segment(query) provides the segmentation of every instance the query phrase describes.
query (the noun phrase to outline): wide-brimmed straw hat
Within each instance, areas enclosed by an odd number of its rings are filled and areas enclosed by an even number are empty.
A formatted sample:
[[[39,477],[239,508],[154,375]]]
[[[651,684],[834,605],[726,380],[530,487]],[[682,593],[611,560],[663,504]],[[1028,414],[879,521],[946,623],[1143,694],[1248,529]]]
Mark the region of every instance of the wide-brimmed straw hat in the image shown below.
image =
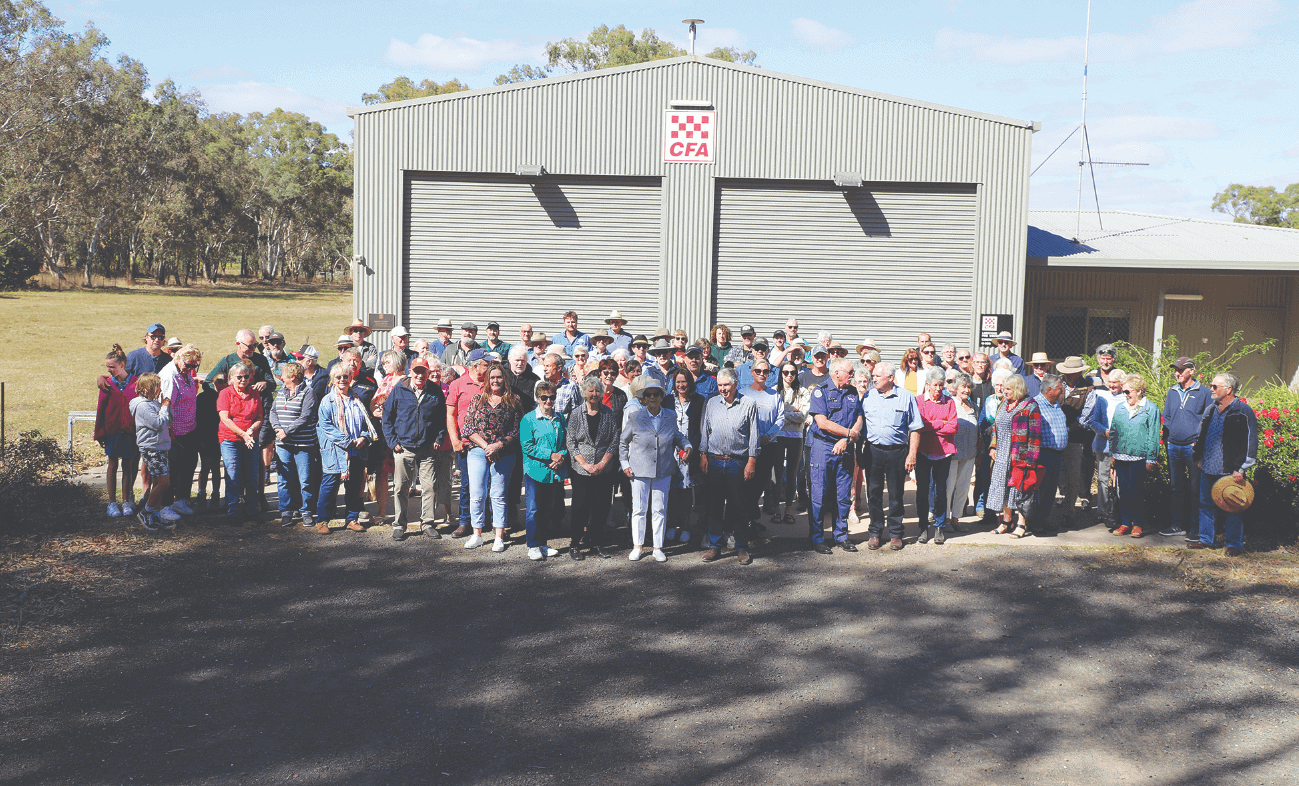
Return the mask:
[[[866,338],[856,346],[856,350],[861,356],[867,350],[873,350],[878,351],[878,348],[871,338]]]
[[[666,338],[658,338],[648,351],[650,354],[675,353],[675,347],[672,346]]]
[[[1215,482],[1212,488],[1212,498],[1216,506],[1229,513],[1240,513],[1248,509],[1253,504],[1255,491],[1252,483],[1248,479],[1238,484],[1231,475],[1225,475]]]
[[[608,317],[604,320],[606,324],[610,324],[614,320],[619,320],[626,324],[628,323],[619,310],[613,309]]]
[[[1045,352],[1035,352],[1029,361],[1029,365],[1048,364],[1051,362]]]
[[[993,341],[994,344],[1001,341],[1008,341],[1014,347],[1017,343],[1012,337],[1012,333],[1009,331],[1000,331],[995,337]]]
[[[1070,374],[1085,373],[1091,370],[1089,366],[1080,356],[1069,356],[1063,362],[1056,364],[1056,371],[1061,374]]]
[[[363,339],[369,336],[373,332],[360,318],[355,318],[352,322],[343,332],[346,334],[358,329],[362,330],[362,337]]]

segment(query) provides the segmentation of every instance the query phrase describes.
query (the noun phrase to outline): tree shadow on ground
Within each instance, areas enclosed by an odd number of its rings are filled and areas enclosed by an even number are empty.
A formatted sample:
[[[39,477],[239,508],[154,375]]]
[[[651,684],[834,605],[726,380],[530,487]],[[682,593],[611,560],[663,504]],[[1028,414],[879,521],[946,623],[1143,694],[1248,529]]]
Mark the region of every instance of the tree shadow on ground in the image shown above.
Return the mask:
[[[1239,593],[1186,591],[1157,563],[1116,569],[1083,553],[1046,549],[921,548],[820,558],[791,541],[773,541],[747,569],[730,559],[706,566],[693,554],[675,556],[665,565],[608,560],[530,562],[519,545],[502,554],[462,549],[463,541],[287,533],[260,526],[215,530],[216,543],[149,572],[149,588],[129,602],[109,602],[96,610],[100,621],[11,672],[0,700],[0,781],[17,784],[154,782],[179,784],[244,782],[528,784],[533,783],[1114,783],[1123,779],[1165,784],[1288,783],[1298,759],[1295,621],[1274,618]]]

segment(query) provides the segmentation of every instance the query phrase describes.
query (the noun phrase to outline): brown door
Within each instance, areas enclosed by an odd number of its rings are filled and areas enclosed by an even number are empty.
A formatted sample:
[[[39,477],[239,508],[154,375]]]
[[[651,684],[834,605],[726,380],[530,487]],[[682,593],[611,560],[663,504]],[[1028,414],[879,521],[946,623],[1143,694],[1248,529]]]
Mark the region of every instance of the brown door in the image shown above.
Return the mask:
[[[1280,380],[1285,324],[1285,310],[1277,308],[1228,308],[1226,312],[1226,333],[1228,338],[1237,331],[1243,331],[1243,345],[1257,344],[1273,337],[1277,341],[1268,352],[1251,354],[1240,360],[1232,370],[1246,389],[1256,388],[1263,383]]]

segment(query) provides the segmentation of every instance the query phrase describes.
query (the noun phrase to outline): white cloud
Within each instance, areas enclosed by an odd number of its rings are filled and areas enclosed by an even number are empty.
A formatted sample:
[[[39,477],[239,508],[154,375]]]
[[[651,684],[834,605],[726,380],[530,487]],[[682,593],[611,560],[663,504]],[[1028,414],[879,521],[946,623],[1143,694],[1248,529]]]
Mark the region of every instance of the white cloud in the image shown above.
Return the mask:
[[[202,88],[201,92],[211,111],[240,113],[259,112],[266,113],[278,108],[301,113],[327,126],[336,133],[348,123],[345,102],[310,95],[293,88],[252,81],[213,85]]]
[[[1290,123],[1293,119],[1288,116],[1278,114],[1260,118],[1255,122],[1259,125],[1280,125]]]
[[[1282,156],[1286,158],[1294,158],[1299,157],[1299,144],[1283,152]]]
[[[1152,17],[1149,32],[1141,34],[1120,34],[1098,33],[1091,36],[1091,53],[1096,59],[1113,62],[1133,59],[1152,54],[1168,54],[1245,45],[1257,41],[1257,32],[1277,19],[1283,9],[1279,0],[1194,0],[1165,15]],[[1056,38],[1026,38],[961,31],[945,28],[936,34],[935,47],[941,56],[952,57],[968,52],[974,59],[1003,64],[1020,64],[1030,62],[1076,62],[1082,59],[1084,44],[1082,35]]]
[[[853,37],[845,32],[828,26],[815,20],[804,18],[793,19],[791,23],[795,37],[806,44],[831,50],[835,50],[853,43]]]
[[[458,34],[448,38],[427,33],[420,36],[413,45],[396,39],[391,40],[386,57],[389,62],[407,68],[423,68],[433,70],[453,70],[471,73],[481,71],[487,64],[540,60],[543,53],[541,47],[531,46],[515,40],[499,39],[481,41]]]

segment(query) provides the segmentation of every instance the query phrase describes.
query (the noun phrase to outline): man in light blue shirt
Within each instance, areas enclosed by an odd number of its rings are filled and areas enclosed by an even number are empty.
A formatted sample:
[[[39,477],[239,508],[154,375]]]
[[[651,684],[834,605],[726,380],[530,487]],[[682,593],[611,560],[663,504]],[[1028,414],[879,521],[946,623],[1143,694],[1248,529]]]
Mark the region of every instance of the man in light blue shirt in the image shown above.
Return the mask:
[[[577,329],[578,316],[575,312],[570,310],[564,314],[565,330],[554,337],[553,343],[563,347],[567,355],[571,357],[576,346],[583,346],[590,352],[592,345],[588,335]]]
[[[865,438],[870,445],[871,464],[868,485],[868,503],[871,520],[868,549],[879,550],[886,523],[883,502],[885,481],[888,485],[889,505],[887,524],[891,538],[890,550],[902,550],[904,537],[903,508],[904,485],[907,476],[916,466],[920,432],[924,425],[915,396],[907,390],[894,386],[895,367],[890,363],[884,362],[876,365],[872,376],[876,393],[865,397],[861,401]]]
[[[1041,450],[1039,456],[1040,471],[1033,514],[1028,523],[1028,529],[1036,535],[1053,533],[1058,530],[1048,522],[1054,505],[1064,453],[1069,441],[1067,420],[1060,403],[1064,393],[1063,379],[1055,374],[1046,374],[1040,378],[1040,393],[1033,397],[1041,412]]]
[[[607,351],[611,355],[619,349],[625,349],[630,356],[631,351],[630,346],[634,337],[623,329],[627,323],[619,310],[613,309],[605,321],[609,326],[608,331],[612,341]]]
[[[770,345],[766,339],[759,337],[754,342],[752,348],[752,359],[736,366],[737,373],[741,390],[745,390],[753,384],[754,378],[752,371],[753,365],[760,361],[769,363],[769,355]],[[767,380],[769,390],[774,390],[777,380],[773,378]],[[768,377],[774,377],[769,373]]]
[[[759,440],[759,451],[756,472],[748,500],[750,507],[749,515],[751,523],[759,520],[759,496],[766,494],[764,509],[769,514],[775,513],[773,471],[779,452],[775,444],[776,435],[785,429],[785,407],[783,398],[773,392],[767,381],[772,375],[771,365],[764,360],[756,360],[751,363],[753,380],[750,385],[740,388],[740,395],[753,400],[758,412]]]

